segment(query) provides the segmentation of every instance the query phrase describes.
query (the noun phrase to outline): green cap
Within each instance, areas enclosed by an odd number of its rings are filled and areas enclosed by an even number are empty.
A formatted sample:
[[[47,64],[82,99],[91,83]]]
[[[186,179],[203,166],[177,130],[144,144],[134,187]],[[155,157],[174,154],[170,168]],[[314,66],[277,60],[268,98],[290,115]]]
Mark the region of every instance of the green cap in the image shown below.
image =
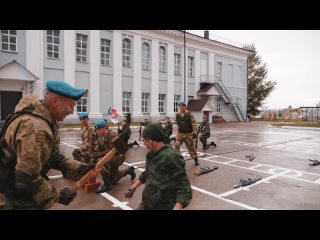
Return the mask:
[[[142,136],[143,134],[143,138],[147,138],[158,142],[165,142],[166,135],[163,130],[162,125],[161,127],[160,123],[151,123],[147,125],[143,131]]]

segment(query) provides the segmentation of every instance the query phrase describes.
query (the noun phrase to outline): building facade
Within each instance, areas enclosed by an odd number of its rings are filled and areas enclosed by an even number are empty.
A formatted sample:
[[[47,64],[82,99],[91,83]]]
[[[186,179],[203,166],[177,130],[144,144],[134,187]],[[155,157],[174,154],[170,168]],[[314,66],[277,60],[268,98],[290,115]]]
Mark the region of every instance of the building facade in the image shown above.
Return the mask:
[[[202,114],[208,114],[210,119],[214,116],[220,116],[229,121],[245,121],[247,105],[247,59],[250,52],[241,48],[211,40],[206,30],[203,37],[177,30],[1,30],[0,43],[0,96],[1,120],[14,111],[14,107],[22,96],[34,94],[42,98],[46,82],[50,80],[66,82],[73,86],[88,89],[88,93],[78,101],[73,115],[67,117],[63,123],[78,123],[78,113],[88,111],[90,119],[96,119],[107,118],[109,107],[117,109],[121,117],[130,111],[133,122],[141,122],[145,117],[153,121],[163,120],[166,115],[173,118],[178,109],[178,103],[182,101],[195,103],[199,100],[206,100],[205,108],[197,109],[197,121],[201,121]]]

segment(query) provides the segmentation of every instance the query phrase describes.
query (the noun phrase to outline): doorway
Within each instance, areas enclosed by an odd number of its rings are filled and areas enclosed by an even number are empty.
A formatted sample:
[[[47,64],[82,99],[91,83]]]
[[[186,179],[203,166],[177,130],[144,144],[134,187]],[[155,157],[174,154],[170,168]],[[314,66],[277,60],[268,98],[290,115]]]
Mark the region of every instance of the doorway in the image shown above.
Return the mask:
[[[0,120],[5,120],[6,118],[9,114],[13,114],[16,106],[22,97],[22,92],[8,91],[0,91],[0,102],[1,114],[1,118]]]

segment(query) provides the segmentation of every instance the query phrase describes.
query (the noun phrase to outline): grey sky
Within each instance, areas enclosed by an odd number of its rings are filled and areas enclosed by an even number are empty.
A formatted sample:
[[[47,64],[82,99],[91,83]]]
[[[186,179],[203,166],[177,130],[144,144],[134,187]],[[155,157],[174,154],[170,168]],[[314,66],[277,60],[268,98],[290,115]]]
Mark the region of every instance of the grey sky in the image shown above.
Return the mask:
[[[268,72],[267,80],[275,80],[277,83],[276,88],[266,100],[264,105],[270,108],[285,108],[290,105],[294,108],[302,106],[315,106],[320,100],[320,30],[210,30],[210,37],[218,41],[226,42],[233,45],[240,46],[244,44],[254,43],[259,54],[262,58],[262,62],[267,64]],[[203,30],[190,32],[203,36]]]

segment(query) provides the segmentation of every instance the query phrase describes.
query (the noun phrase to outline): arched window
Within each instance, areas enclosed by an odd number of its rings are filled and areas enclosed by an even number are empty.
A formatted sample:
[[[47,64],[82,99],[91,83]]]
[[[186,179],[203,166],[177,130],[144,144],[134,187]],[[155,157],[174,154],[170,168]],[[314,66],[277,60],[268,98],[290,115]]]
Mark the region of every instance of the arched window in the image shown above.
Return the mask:
[[[129,39],[125,38],[124,40],[123,38],[122,47],[122,59],[123,67],[131,67],[131,43]]]
[[[166,72],[166,51],[165,47],[161,46],[160,48],[159,57],[159,71],[162,72]]]
[[[142,69],[146,70],[150,70],[150,48],[149,44],[145,42],[145,43],[142,44]]]

